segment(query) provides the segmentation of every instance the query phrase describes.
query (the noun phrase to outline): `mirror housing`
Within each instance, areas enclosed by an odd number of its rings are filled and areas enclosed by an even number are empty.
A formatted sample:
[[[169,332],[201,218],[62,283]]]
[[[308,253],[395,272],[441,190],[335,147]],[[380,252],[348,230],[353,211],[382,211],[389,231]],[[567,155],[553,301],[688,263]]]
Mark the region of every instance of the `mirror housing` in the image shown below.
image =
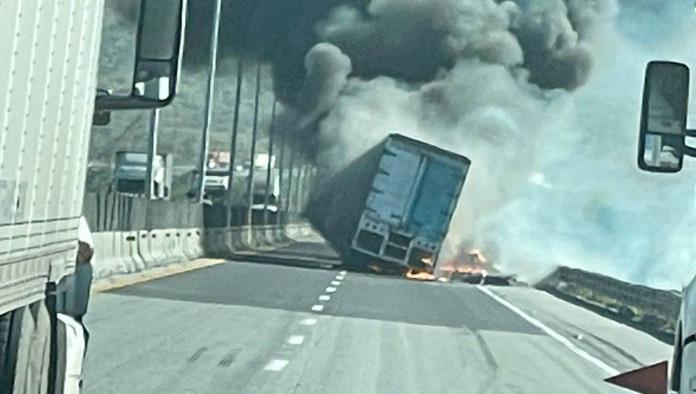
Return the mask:
[[[113,95],[97,95],[95,102],[95,112],[107,110],[142,109],[149,109],[160,108],[170,104],[175,97],[180,73],[186,15],[186,6],[187,0],[141,0],[136,42],[136,55],[132,86],[130,95],[125,96]]]
[[[638,165],[641,170],[652,172],[678,172],[682,169],[684,152],[689,149],[685,146],[685,138],[687,134],[686,124],[687,120],[690,72],[686,65],[679,63],[660,61],[654,61],[647,64],[643,95],[639,138]]]

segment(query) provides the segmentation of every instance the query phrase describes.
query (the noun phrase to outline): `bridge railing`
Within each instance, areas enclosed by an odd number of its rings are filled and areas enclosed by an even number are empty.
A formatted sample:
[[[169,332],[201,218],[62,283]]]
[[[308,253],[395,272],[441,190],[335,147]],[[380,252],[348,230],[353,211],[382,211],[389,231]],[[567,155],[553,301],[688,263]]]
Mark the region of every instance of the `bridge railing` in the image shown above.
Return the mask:
[[[681,303],[681,295],[675,291],[656,289],[645,286],[624,282],[608,276],[567,267],[559,267],[534,287],[544,290],[587,308],[608,316],[623,323],[628,324],[645,331],[668,343],[672,341]]]

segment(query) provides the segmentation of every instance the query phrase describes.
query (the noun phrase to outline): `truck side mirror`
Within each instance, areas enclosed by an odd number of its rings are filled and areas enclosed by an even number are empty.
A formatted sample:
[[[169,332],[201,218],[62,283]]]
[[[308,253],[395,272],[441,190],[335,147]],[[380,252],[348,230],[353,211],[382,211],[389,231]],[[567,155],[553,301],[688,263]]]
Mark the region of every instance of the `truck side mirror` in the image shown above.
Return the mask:
[[[180,72],[186,14],[186,0],[141,0],[136,42],[136,55],[131,94],[127,96],[106,95],[96,96],[95,111],[130,109],[150,109],[163,107],[171,103],[175,96]]]
[[[648,62],[645,79],[640,125],[638,160],[638,165],[640,169],[651,172],[678,172],[682,169],[685,144],[689,86],[689,68],[684,64],[660,61]]]

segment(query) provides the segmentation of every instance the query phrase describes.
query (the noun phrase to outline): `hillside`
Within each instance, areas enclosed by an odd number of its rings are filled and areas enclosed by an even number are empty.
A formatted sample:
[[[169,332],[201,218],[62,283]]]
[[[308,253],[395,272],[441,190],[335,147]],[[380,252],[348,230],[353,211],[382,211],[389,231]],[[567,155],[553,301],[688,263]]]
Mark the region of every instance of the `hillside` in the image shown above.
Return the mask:
[[[200,150],[207,77],[205,70],[192,67],[185,60],[178,95],[173,104],[161,111],[158,152],[163,153],[174,153],[176,166],[196,166]],[[131,78],[135,45],[135,20],[125,20],[112,7],[106,6],[103,30],[99,72],[99,87],[112,89],[116,92],[128,91]],[[119,111],[112,114],[112,122],[107,126],[93,126],[90,147],[90,162],[94,165],[111,165],[116,152],[120,150],[146,151],[150,111]],[[210,143],[211,149],[229,149],[233,121],[238,59],[227,58],[218,64],[218,75],[216,79],[215,98]],[[248,160],[253,119],[256,78],[256,63],[252,60],[245,60],[237,155],[240,160]],[[262,65],[262,92],[260,100],[259,135],[259,149],[264,150],[267,145],[267,136],[273,99],[271,69],[270,65]],[[87,181],[90,190],[100,188],[108,177],[103,176],[93,177]],[[192,48],[198,53],[205,52],[198,48]],[[209,43],[200,43],[207,48]],[[189,24],[188,29],[197,28]]]

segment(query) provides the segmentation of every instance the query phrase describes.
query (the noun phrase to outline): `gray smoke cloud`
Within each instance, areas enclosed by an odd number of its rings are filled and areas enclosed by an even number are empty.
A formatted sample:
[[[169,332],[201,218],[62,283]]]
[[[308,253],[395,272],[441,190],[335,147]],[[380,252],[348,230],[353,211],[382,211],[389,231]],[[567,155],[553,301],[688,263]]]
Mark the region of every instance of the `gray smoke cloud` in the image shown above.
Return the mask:
[[[586,82],[593,65],[592,49],[588,41],[592,41],[595,32],[603,23],[610,22],[617,10],[616,4],[612,1],[564,0],[541,1],[530,2],[519,21],[519,26],[515,29],[525,54],[525,65],[530,73],[530,82],[537,84],[543,88],[559,87],[570,90],[577,88]]]
[[[273,64],[274,88],[277,96],[289,106],[298,105],[306,100],[303,90],[309,77],[305,63],[306,54],[319,42],[327,41],[341,49],[352,61],[352,76],[369,79],[382,75],[413,82],[427,82],[437,77],[438,73],[452,69],[460,58],[478,58],[486,62],[519,67],[518,71],[528,73],[530,81],[544,88],[574,89],[586,79],[592,63],[587,43],[595,26],[612,11],[611,1],[574,0],[519,0],[515,1],[483,0],[466,1],[460,0],[307,0],[300,2],[288,0],[223,0],[219,53],[221,58],[243,56]],[[184,67],[199,70],[207,61],[214,0],[189,1]],[[135,0],[108,1],[110,6],[127,18],[134,19],[137,12]]]
[[[362,7],[351,5],[338,6],[325,20],[316,25],[319,36],[342,49],[352,60],[354,73],[333,109],[320,125],[319,163],[336,166],[340,155],[347,160],[392,131],[415,133],[418,137],[455,150],[466,151],[486,177],[469,183],[481,185],[483,198],[474,203],[477,217],[493,210],[514,193],[521,177],[515,171],[529,168],[536,160],[534,146],[542,137],[535,127],[543,122],[550,123],[548,107],[554,105],[558,89],[574,90],[586,81],[592,68],[592,49],[599,28],[611,22],[616,10],[614,1],[492,1],[435,0],[426,2],[417,0],[372,0]],[[361,130],[360,143],[354,142],[354,130]],[[465,236],[471,237],[472,226],[468,226]],[[470,217],[467,222],[476,222],[476,217]]]
[[[426,2],[417,0],[372,0],[366,7],[343,5],[334,10],[326,20],[318,24],[318,33],[321,38],[342,48],[353,60],[356,73],[364,77],[385,75],[413,81],[426,81],[434,79],[439,71],[451,69],[460,58],[478,58],[489,63],[516,66],[529,73],[529,80],[543,88],[560,88],[572,90],[584,83],[592,68],[591,39],[596,26],[611,18],[615,8],[612,1],[597,2],[584,0],[518,1],[520,2],[486,0],[472,1],[450,0],[435,0]]]
[[[339,48],[329,43],[319,43],[308,52],[305,58],[305,64],[307,75],[304,86],[300,94],[304,99],[298,103],[297,107],[303,115],[299,124],[302,129],[311,123],[331,109],[348,80],[352,68],[350,58],[343,54]]]
[[[503,269],[531,277],[559,264],[584,268],[639,283],[676,288],[693,275],[695,221],[693,171],[688,169],[678,176],[658,176],[639,172],[635,164],[638,114],[645,62],[657,58],[696,61],[685,48],[684,38],[693,35],[696,23],[688,18],[691,4],[637,3],[629,1],[546,1],[542,2],[442,1],[427,2],[374,0],[363,10],[353,7],[340,7],[317,27],[320,35],[350,56],[355,70],[332,109],[319,123],[319,163],[337,169],[391,132],[401,132],[467,155],[474,163],[449,234],[444,259],[464,247],[479,246]],[[444,15],[426,7],[451,7],[446,19],[415,18],[417,8],[421,15]],[[385,46],[394,41],[405,65],[393,60]],[[481,24],[466,24],[466,30],[458,29],[456,19],[466,20],[464,9]],[[671,22],[651,24],[656,6]],[[401,24],[382,15],[409,15]],[[417,34],[407,34],[415,23]]]

